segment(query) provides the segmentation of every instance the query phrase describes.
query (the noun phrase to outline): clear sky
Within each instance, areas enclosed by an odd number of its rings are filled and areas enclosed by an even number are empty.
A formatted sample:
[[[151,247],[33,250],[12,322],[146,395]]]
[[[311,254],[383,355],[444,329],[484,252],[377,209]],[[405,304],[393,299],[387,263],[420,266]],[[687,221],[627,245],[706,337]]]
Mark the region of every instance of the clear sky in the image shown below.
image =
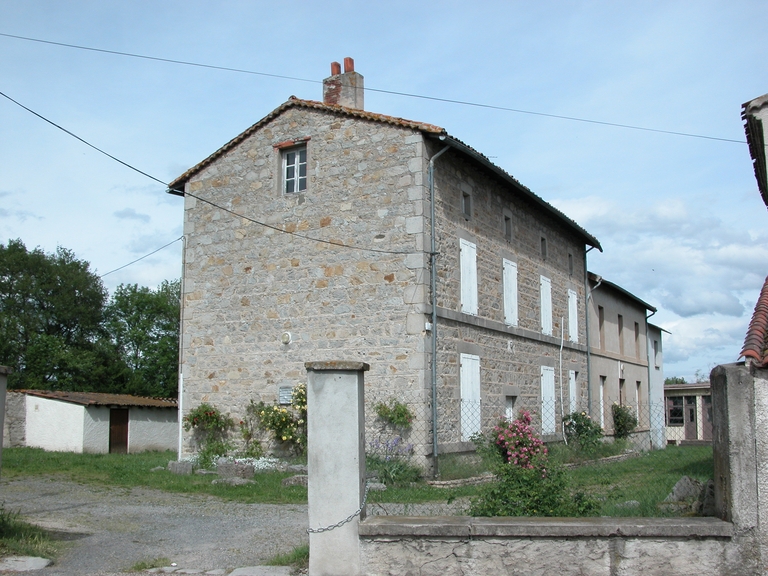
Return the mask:
[[[155,178],[167,183],[293,96],[321,100],[321,80],[330,74],[330,63],[351,55],[368,88],[740,141],[694,138],[369,91],[365,95],[366,110],[437,124],[487,156],[600,240],[605,253],[589,253],[589,269],[659,308],[651,321],[672,332],[665,338],[665,375],[693,378],[694,372],[737,359],[756,298],[768,271],[768,212],[758,193],[740,116],[741,104],[768,92],[765,28],[768,6],[764,0],[696,1],[377,1],[363,2],[159,1],[0,0],[0,34],[257,72],[240,73],[58,46],[0,36],[0,92]],[[183,203],[160,184],[104,156],[0,96],[0,244],[15,238],[50,252],[63,245],[102,275],[181,237]],[[181,275],[180,241],[103,279],[109,289],[126,282],[152,287]]]

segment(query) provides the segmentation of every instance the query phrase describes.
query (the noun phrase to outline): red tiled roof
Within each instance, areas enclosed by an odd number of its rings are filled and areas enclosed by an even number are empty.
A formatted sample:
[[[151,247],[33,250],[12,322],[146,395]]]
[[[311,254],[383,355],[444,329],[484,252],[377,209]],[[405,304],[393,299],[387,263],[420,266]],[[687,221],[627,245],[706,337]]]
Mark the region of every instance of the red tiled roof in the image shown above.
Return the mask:
[[[740,357],[745,357],[752,358],[757,366],[761,368],[768,367],[768,276],[762,288],[750,323],[748,329],[744,344]]]
[[[169,189],[178,193],[183,193],[182,187],[190,178],[235,147],[264,125],[290,108],[297,107],[307,108],[384,123],[434,134],[444,134],[445,130],[439,126],[376,113],[368,112],[363,110],[335,105],[329,105],[321,102],[301,99],[291,96],[289,100],[227,143],[208,157],[188,170],[170,183]]]
[[[112,394],[106,393],[84,392],[51,391],[29,390],[19,390],[18,392],[33,396],[72,403],[87,406],[110,406],[133,407],[177,408],[177,401],[174,399],[167,399],[142,397],[124,394]]]

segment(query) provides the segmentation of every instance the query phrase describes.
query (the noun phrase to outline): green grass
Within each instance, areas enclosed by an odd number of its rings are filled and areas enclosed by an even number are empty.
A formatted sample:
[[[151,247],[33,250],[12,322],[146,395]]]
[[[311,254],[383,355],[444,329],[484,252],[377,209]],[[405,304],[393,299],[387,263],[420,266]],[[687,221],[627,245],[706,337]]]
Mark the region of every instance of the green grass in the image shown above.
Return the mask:
[[[141,572],[149,569],[156,568],[160,568],[170,566],[171,562],[170,558],[164,557],[154,559],[142,561],[138,562],[128,569],[129,572]]]
[[[228,500],[251,503],[304,504],[307,500],[307,490],[302,487],[283,487],[281,481],[292,474],[271,471],[257,473],[252,484],[241,486],[215,485],[211,483],[215,476],[194,474],[189,476],[176,475],[164,470],[150,472],[151,468],[167,466],[168,461],[176,459],[173,452],[124,455],[108,454],[100,455],[51,452],[30,448],[10,448],[3,451],[3,479],[8,480],[37,475],[59,477],[84,483],[129,487],[139,486],[180,493],[208,494]],[[713,459],[711,446],[670,446],[663,450],[648,452],[620,462],[600,463],[587,463],[568,471],[572,490],[585,492],[602,502],[601,516],[662,516],[670,513],[657,508],[682,476],[687,475],[704,482],[713,476]],[[370,492],[370,503],[396,503],[415,504],[431,502],[450,502],[456,499],[476,496],[480,488],[476,485],[448,489],[438,488],[420,482],[404,486],[393,486],[382,492]],[[441,457],[441,477],[461,477],[483,472],[482,467],[477,460]],[[626,502],[637,501],[637,506],[627,507]]]
[[[43,557],[53,560],[59,552],[59,546],[53,542],[46,531],[36,526],[27,523],[21,520],[18,513],[5,510],[4,506],[0,506],[0,557],[15,555]]]
[[[601,516],[665,516],[671,514],[657,507],[671,491],[677,481],[683,476],[689,476],[703,482],[714,477],[712,446],[670,446],[663,450],[651,451],[623,461],[604,464],[590,464],[570,470],[571,485],[576,489],[598,498],[602,503]],[[639,505],[628,507],[625,503],[635,501]]]
[[[439,462],[438,467],[440,480],[451,480],[468,478],[481,475],[488,472],[488,466],[478,454],[446,454],[439,457]]]
[[[276,555],[265,562],[265,565],[272,566],[292,566],[295,571],[307,568],[309,563],[309,545],[307,544],[296,547],[291,552]]]
[[[257,473],[253,479],[255,483],[238,486],[211,484],[215,476],[207,475],[176,475],[166,469],[150,472],[154,468],[161,466],[165,468],[170,460],[176,460],[176,452],[150,452],[135,454],[80,454],[61,452],[50,452],[34,448],[8,448],[3,450],[3,479],[8,480],[28,476],[54,476],[85,483],[127,487],[148,487],[171,492],[205,494],[246,503],[265,503],[284,504],[307,503],[307,489],[299,486],[283,487],[281,481],[292,474],[273,471]]]

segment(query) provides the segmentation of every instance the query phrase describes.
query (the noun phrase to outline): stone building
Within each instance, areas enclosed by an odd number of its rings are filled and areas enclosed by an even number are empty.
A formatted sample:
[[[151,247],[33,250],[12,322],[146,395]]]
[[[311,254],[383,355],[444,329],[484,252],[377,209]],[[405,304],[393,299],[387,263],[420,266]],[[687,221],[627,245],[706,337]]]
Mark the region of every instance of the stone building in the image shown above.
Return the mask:
[[[184,260],[180,399],[183,412],[207,401],[237,417],[250,400],[277,401],[305,377],[304,362],[324,360],[362,360],[372,366],[366,377],[366,403],[396,399],[409,405],[415,416],[411,441],[420,457],[469,449],[471,434],[522,408],[535,410],[537,424],[545,435],[559,435],[561,413],[574,393],[583,402],[587,397],[586,250],[601,247],[595,238],[476,151],[436,126],[364,111],[363,78],[346,58],[344,74],[336,62],[325,82],[323,103],[293,97],[171,183],[169,192],[184,196]],[[186,437],[183,452],[192,448]]]

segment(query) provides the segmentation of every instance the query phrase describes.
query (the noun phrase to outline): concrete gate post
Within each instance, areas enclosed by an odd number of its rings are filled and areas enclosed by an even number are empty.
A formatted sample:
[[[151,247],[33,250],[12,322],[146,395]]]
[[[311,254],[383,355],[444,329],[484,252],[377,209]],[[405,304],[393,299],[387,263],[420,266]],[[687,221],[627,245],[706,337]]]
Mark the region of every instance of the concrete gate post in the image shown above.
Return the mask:
[[[363,502],[365,487],[364,416],[364,372],[370,368],[368,364],[360,362],[331,361],[304,363],[308,376],[307,388],[308,418],[307,426],[308,440],[308,467],[309,543],[310,549],[309,576],[360,576],[360,558],[358,524],[365,511],[340,526],[333,527],[358,510]]]

